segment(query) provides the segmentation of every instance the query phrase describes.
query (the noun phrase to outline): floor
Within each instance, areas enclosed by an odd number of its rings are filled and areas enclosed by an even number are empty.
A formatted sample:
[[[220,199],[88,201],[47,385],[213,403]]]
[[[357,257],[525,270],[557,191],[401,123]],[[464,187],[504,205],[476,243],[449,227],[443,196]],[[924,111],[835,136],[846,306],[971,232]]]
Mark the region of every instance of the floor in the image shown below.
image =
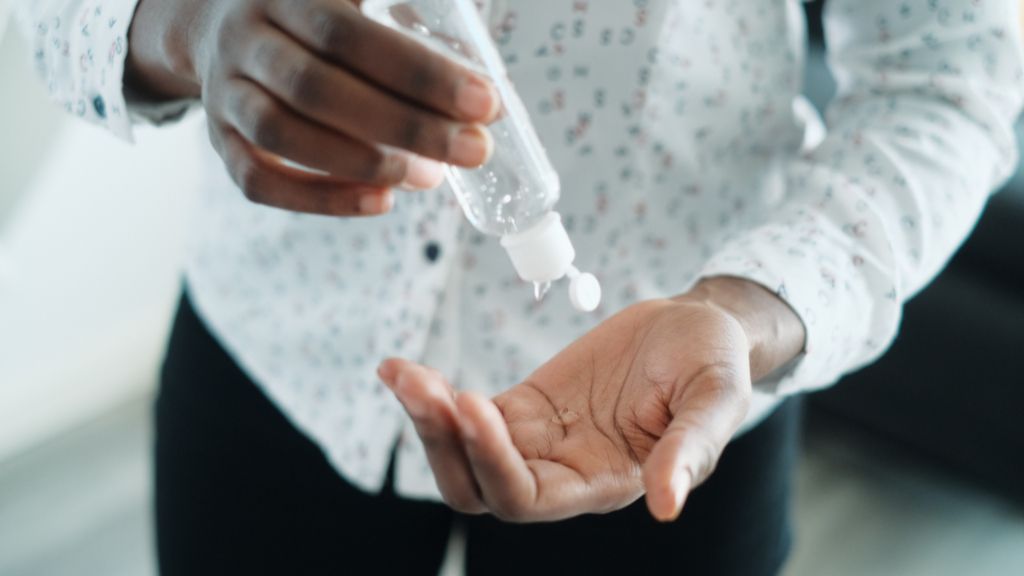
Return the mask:
[[[1024,574],[1024,511],[923,463],[911,461],[894,448],[864,439],[837,425],[816,423],[808,435],[797,481],[798,542],[786,576],[860,576],[866,574],[939,576]],[[145,576],[155,574],[148,489],[151,479],[147,456],[151,441],[148,402],[142,401],[130,404],[99,421],[0,466],[0,574],[7,576],[68,575]],[[447,565],[444,576],[459,575],[458,561]],[[459,543],[454,540],[451,557],[458,557]]]

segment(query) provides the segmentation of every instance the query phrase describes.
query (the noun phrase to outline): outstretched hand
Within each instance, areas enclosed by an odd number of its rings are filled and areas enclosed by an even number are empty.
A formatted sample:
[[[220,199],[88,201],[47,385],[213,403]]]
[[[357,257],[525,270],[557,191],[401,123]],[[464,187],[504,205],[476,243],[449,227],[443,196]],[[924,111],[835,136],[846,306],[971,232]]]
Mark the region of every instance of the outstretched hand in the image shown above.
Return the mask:
[[[646,301],[633,305],[604,322],[550,360],[520,384],[490,400],[475,392],[456,392],[437,371],[403,360],[387,360],[378,371],[413,419],[443,497],[450,506],[465,513],[490,512],[503,519],[520,522],[557,520],[585,513],[609,512],[626,506],[646,493],[648,508],[656,518],[668,521],[678,516],[690,491],[710,476],[724,448],[747,414],[751,395],[752,363],[756,378],[796,355],[803,342],[803,329],[795,315],[773,295],[740,279],[717,279],[678,299]],[[762,350],[761,334],[750,333],[763,323],[776,338],[773,350]],[[745,295],[751,297],[734,305],[721,303]],[[782,316],[771,316],[770,307]]]

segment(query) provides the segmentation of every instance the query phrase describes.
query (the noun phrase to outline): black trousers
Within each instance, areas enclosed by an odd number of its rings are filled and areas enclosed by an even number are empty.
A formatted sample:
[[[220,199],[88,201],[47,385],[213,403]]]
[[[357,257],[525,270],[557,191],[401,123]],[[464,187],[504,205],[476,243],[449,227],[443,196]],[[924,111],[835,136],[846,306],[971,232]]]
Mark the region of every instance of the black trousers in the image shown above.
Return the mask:
[[[509,525],[488,516],[462,517],[441,504],[399,499],[390,484],[379,494],[367,494],[349,485],[330,466],[318,447],[291,425],[284,416],[241,371],[198,319],[186,297],[179,307],[162,372],[162,382],[156,406],[156,511],[159,564],[162,575],[345,574],[434,575],[442,563],[451,526],[462,521],[466,531],[466,568],[469,575],[679,574],[752,576],[777,574],[790,546],[789,515],[791,469],[796,457],[800,407],[791,399],[765,421],[729,445],[713,477],[693,493],[680,520],[664,525],[651,520],[641,500],[615,514],[589,515],[553,524]]]

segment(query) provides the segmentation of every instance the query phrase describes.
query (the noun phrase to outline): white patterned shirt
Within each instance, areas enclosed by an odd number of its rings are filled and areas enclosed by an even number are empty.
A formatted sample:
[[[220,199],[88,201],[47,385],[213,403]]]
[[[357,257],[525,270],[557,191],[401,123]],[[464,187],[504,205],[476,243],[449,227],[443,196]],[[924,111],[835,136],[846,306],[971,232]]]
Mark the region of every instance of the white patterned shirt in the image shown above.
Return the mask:
[[[824,386],[881,355],[897,333],[902,305],[938,273],[975,224],[988,197],[1012,171],[1018,158],[1012,128],[1024,95],[1022,43],[1017,0],[831,0],[824,15],[830,62],[840,89],[827,114],[827,133],[801,95],[806,46],[804,15],[797,0],[492,0],[486,8],[494,37],[564,185],[559,209],[578,250],[577,265],[598,275],[607,295],[601,309],[590,315],[575,312],[561,289],[537,304],[495,241],[469,227],[449,190],[401,196],[393,214],[366,220],[302,215],[248,203],[208,144],[203,189],[192,225],[187,281],[191,299],[219,341],[298,428],[314,440],[343,477],[368,491],[381,488],[393,446],[397,445],[396,490],[409,497],[439,498],[423,449],[400,405],[377,380],[374,368],[386,356],[404,356],[441,369],[457,387],[495,394],[509,387],[603,319],[637,300],[678,295],[704,276],[733,275],[763,284],[790,304],[807,327],[806,350],[787,367],[759,384],[745,430],[765,416],[782,396]],[[133,114],[122,85],[127,31],[137,0],[17,0],[33,38],[36,63],[52,97],[69,112],[130,139]],[[155,116],[175,117],[181,105]]]

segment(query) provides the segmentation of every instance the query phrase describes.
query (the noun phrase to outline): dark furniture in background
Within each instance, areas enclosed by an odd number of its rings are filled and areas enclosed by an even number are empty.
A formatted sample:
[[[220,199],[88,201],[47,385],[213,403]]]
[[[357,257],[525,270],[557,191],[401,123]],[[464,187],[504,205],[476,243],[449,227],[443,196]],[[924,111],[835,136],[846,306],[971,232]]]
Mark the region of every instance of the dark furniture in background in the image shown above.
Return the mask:
[[[902,329],[890,351],[877,363],[845,378],[834,388],[812,395],[808,403],[814,417],[840,419],[873,436],[885,438],[1018,501],[1024,502],[1024,366],[1024,280],[1024,169],[1006,187],[992,198],[974,233],[935,282],[906,305]],[[834,91],[821,55],[820,2],[807,4],[813,47],[807,78],[807,93],[821,107]],[[1018,136],[1024,149],[1024,133],[1018,125]]]

